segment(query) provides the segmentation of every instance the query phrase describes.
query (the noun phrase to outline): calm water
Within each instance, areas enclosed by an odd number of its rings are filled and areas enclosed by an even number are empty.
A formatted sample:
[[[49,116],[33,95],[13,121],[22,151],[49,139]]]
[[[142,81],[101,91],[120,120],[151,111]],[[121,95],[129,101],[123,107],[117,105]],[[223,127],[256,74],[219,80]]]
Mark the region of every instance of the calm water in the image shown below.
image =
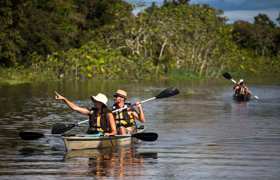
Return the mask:
[[[280,85],[251,85],[251,90],[262,99],[258,101],[253,100],[247,103],[236,103],[231,98],[231,86],[229,82],[223,84],[205,83],[200,84],[185,82],[174,84],[147,84],[125,83],[117,85],[113,83],[83,82],[85,83],[67,83],[32,85],[4,86],[0,87],[0,101],[1,105],[0,114],[0,179],[18,180],[25,179],[31,180],[38,179],[141,179],[190,179],[194,180],[201,179],[227,179],[278,180],[280,175]],[[168,86],[176,86],[182,92],[177,96],[145,103],[144,108],[147,121],[145,125],[148,131],[159,133],[159,139],[155,142],[142,142],[133,146],[115,149],[76,151],[65,153],[63,143],[58,137],[48,137],[33,141],[22,141],[18,136],[18,131],[34,131],[49,133],[52,126],[55,122],[71,123],[87,119],[77,113],[71,111],[63,104],[53,99],[53,91],[57,90],[78,104],[84,106],[90,106],[91,102],[88,97],[100,91],[111,95],[119,86],[127,90],[133,103],[136,100],[143,100],[154,96]],[[86,129],[86,127],[76,128],[73,132]]]

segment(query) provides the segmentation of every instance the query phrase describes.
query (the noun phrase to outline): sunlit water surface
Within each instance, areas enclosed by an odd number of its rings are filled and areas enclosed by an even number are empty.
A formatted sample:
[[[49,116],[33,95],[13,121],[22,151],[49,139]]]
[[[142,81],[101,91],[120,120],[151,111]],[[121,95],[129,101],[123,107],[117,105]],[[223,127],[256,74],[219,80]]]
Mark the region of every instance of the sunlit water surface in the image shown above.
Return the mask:
[[[0,101],[1,105],[0,114],[0,179],[12,180],[17,179],[104,179],[190,179],[194,180],[201,179],[226,179],[279,180],[280,172],[280,85],[250,85],[252,90],[261,100],[252,100],[246,103],[237,103],[232,100],[231,84],[220,84],[208,83],[204,84],[183,82],[175,84],[151,84],[123,83],[119,84],[86,82],[87,83],[67,83],[32,85],[0,86]],[[64,104],[53,99],[55,89],[60,92],[79,105],[87,107],[92,106],[89,96],[101,92],[111,95],[120,87],[127,90],[131,101],[142,100],[155,96],[162,90],[170,86],[177,86],[181,92],[178,96],[157,100],[144,104],[144,109],[147,121],[145,125],[147,131],[159,133],[159,139],[154,142],[141,142],[132,146],[115,149],[89,150],[65,152],[64,145],[60,138],[48,136],[34,141],[24,141],[18,135],[18,131],[34,131],[48,134],[53,124],[58,122],[65,123],[72,123],[87,119],[79,114],[71,111]],[[81,127],[73,130],[73,132],[83,131],[86,127]],[[111,104],[113,98],[109,96]]]

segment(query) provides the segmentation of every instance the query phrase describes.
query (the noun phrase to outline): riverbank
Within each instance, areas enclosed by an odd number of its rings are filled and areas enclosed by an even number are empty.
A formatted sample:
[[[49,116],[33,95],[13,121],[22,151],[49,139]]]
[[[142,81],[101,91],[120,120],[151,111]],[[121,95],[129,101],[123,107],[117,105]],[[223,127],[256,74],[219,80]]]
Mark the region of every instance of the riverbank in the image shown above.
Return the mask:
[[[187,80],[220,79],[223,72],[228,71],[235,77],[254,78],[262,78],[266,76],[275,78],[280,76],[279,42],[277,38],[280,33],[280,28],[274,25],[268,26],[270,20],[260,15],[255,18],[261,20],[265,18],[265,22],[259,21],[252,23],[245,22],[232,24],[227,24],[225,19],[220,17],[220,13],[217,9],[209,7],[189,4],[185,1],[179,2],[166,2],[159,7],[153,5],[136,16],[132,12],[132,8],[130,4],[124,1],[98,1],[90,5],[83,1],[67,2],[59,4],[53,3],[44,3],[39,5],[35,2],[29,3],[27,8],[25,3],[4,3],[2,9],[5,14],[0,39],[0,83],[11,84],[29,83],[47,81],[100,79],[105,80],[116,80],[123,79],[133,81],[168,80],[176,81]],[[9,24],[12,19],[18,19],[13,25]],[[103,14],[96,13],[103,8]]]
[[[161,82],[166,81],[170,82],[185,81],[218,81],[223,79],[222,75],[219,77],[213,78],[215,77],[198,76],[200,75],[187,71],[173,71],[165,75],[153,76],[148,77],[150,78],[140,79],[132,79],[128,76],[127,79],[123,78],[107,79],[101,76],[93,78],[84,77],[76,78],[78,77],[60,75],[60,77],[53,72],[49,71],[33,71],[35,69],[18,67],[19,68],[0,68],[0,85],[14,85],[30,83],[42,83],[50,81],[54,82],[55,81],[59,82],[60,81],[76,81],[99,80],[125,81],[132,82],[155,82],[159,81]],[[259,74],[234,72],[230,72],[235,79],[243,78],[249,81],[257,84],[266,82],[276,84],[274,83],[280,82],[280,76],[276,74]]]
[[[29,68],[16,67],[18,68],[0,68],[0,85],[14,85],[21,84],[38,82],[42,82],[50,80],[55,80],[56,78],[49,73],[43,72],[38,73],[38,72],[33,71],[33,69]]]

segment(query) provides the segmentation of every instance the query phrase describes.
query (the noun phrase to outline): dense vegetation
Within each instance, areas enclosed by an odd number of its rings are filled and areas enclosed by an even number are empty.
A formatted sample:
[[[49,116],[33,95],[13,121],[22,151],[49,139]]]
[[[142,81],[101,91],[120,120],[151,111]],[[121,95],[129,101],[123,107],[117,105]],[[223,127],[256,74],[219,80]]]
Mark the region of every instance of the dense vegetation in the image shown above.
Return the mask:
[[[0,4],[0,80],[13,79],[18,74],[21,78],[30,80],[37,79],[77,78],[138,79],[147,79],[163,77],[219,77],[222,71],[228,71],[236,73],[256,75],[263,74],[280,75],[280,28],[264,14],[259,14],[253,23],[239,21],[232,24],[226,24],[226,19],[221,17],[222,12],[206,5],[190,5],[187,0],[181,0],[165,1],[164,5],[160,7],[153,5],[138,15],[132,14],[133,6],[121,0],[30,0],[2,0]],[[280,23],[280,13],[277,21]]]

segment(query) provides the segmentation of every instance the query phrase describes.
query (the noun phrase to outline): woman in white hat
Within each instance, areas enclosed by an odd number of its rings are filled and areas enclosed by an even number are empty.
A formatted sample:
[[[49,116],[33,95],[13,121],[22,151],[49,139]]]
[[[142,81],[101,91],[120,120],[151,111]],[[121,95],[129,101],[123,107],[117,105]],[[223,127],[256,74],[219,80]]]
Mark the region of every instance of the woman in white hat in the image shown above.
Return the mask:
[[[90,109],[85,108],[81,107],[70,101],[66,98],[56,92],[54,93],[56,94],[55,99],[59,100],[63,100],[71,109],[85,115],[89,116],[89,128],[87,132],[88,133],[93,134],[111,136],[109,135],[114,135],[117,133],[115,121],[113,115],[109,109],[107,107],[108,98],[104,95],[105,94],[99,93],[95,96],[91,96],[92,101],[94,102],[94,106]]]

